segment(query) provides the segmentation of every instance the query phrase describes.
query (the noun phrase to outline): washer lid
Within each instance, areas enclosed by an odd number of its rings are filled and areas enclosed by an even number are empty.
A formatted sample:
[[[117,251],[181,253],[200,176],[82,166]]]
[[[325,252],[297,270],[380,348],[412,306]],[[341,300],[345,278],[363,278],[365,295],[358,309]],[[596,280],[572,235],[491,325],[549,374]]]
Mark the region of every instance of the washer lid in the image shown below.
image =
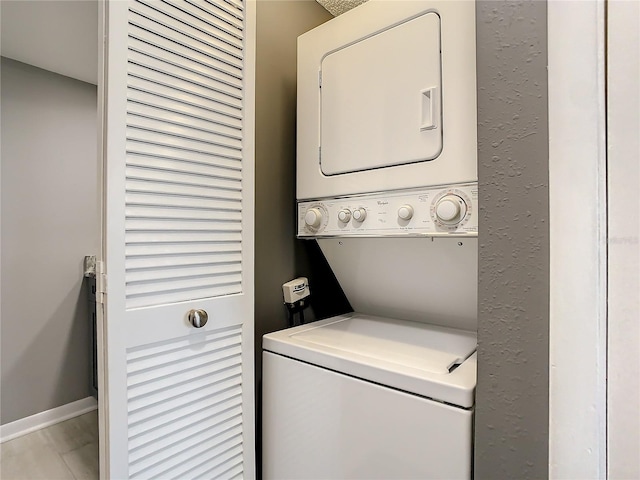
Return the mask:
[[[475,333],[414,322],[377,317],[361,314],[353,314],[337,317],[265,335],[263,341],[264,349],[346,374],[467,408],[472,406],[476,380],[475,350],[477,341]]]

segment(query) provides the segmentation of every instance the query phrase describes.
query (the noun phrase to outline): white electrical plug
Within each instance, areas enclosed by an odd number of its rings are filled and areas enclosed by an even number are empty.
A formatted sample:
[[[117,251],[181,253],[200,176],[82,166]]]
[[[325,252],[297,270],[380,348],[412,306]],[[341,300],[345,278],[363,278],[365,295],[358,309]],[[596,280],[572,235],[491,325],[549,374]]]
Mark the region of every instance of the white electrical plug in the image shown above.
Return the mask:
[[[309,296],[310,292],[308,283],[308,279],[305,277],[300,277],[286,283],[282,285],[283,290],[283,294],[285,303],[292,304],[305,298]]]

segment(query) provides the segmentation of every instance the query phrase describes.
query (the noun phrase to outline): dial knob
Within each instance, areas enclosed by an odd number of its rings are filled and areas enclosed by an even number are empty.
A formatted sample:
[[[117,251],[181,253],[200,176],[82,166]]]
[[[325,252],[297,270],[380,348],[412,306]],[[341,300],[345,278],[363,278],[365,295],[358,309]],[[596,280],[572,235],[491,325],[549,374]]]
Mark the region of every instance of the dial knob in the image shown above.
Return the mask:
[[[409,220],[413,217],[414,211],[412,206],[410,205],[402,205],[398,210],[398,217],[403,220]]]
[[[453,195],[447,195],[439,200],[436,206],[435,212],[437,217],[443,222],[454,223],[466,214],[466,206],[460,197]]]
[[[346,223],[351,219],[351,211],[347,209],[342,209],[338,214],[338,218],[341,222]]]
[[[322,222],[322,212],[317,208],[311,208],[307,210],[304,219],[305,223],[310,227],[319,227]]]
[[[359,208],[355,210],[354,210],[352,215],[353,215],[354,220],[358,222],[362,222],[365,220],[366,216],[366,210],[363,208]]]

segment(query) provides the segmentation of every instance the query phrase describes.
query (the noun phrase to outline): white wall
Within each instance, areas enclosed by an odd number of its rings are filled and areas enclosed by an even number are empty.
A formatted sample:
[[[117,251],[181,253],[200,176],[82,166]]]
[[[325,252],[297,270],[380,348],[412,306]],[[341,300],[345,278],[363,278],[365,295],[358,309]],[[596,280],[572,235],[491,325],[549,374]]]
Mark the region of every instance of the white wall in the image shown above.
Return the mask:
[[[0,31],[1,56],[33,65],[57,73],[90,83],[97,84],[98,37],[97,33],[98,23],[98,0],[1,0],[0,5],[2,20]]]
[[[90,366],[90,343],[88,326],[86,292],[82,286],[83,256],[98,253],[100,248],[97,143],[96,134],[97,99],[95,86],[7,59],[2,58],[1,113],[2,118],[1,145],[1,245],[1,383],[2,425],[9,422],[89,396]]]
[[[637,195],[640,189],[640,3],[636,1],[618,1],[608,3],[608,186],[608,373],[608,474],[610,479],[623,479],[640,478],[640,240],[640,202]]]

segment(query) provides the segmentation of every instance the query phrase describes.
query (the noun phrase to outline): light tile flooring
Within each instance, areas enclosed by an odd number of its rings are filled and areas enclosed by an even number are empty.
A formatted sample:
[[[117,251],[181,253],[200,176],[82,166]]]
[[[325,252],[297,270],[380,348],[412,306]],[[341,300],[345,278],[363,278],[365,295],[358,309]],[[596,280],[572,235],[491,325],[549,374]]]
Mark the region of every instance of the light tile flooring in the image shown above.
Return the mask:
[[[99,478],[98,457],[98,428],[97,411],[94,411],[1,444],[0,445],[0,479],[5,480],[91,480]]]

